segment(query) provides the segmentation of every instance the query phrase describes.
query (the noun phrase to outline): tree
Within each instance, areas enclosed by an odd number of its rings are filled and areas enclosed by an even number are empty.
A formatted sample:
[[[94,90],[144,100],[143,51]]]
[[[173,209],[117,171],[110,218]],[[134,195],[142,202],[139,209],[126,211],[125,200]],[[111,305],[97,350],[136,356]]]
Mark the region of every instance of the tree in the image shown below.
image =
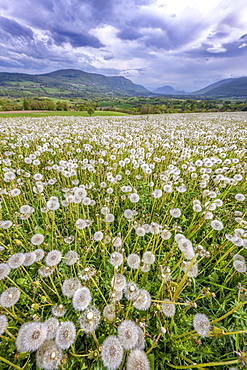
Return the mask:
[[[91,116],[92,116],[95,110],[96,109],[92,106],[89,106],[87,109],[87,113]]]

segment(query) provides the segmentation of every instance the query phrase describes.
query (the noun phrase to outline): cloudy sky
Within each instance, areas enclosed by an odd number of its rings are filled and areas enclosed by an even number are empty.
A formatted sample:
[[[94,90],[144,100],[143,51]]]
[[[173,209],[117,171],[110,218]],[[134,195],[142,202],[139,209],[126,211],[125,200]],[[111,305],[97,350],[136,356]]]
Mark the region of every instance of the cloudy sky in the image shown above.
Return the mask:
[[[150,89],[166,85],[170,85],[179,90],[193,91],[224,78],[247,76],[247,0],[82,0],[8,0],[0,2],[0,72],[20,72],[38,74],[49,72],[59,69],[80,69],[87,72],[98,73],[110,76],[122,75]]]

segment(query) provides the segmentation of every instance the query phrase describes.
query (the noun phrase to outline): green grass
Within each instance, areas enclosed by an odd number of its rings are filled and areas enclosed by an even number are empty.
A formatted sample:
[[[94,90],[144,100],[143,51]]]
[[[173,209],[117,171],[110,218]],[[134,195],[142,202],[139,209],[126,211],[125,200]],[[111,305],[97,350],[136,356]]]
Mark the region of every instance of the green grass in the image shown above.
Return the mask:
[[[0,118],[5,118],[14,117],[12,118],[19,117],[37,117],[58,116],[79,116],[88,117],[89,115],[88,113],[84,111],[80,112],[70,111],[44,111],[44,112],[16,113],[4,113],[0,114]],[[129,114],[119,112],[111,111],[95,111],[93,115],[94,116],[125,116]]]

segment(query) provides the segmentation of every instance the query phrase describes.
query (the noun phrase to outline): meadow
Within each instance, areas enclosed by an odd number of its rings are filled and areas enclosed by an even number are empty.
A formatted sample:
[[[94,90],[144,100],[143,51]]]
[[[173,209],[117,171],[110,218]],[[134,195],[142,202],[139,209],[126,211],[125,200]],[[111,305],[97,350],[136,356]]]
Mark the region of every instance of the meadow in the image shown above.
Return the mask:
[[[247,365],[247,280],[246,269],[247,245],[247,114],[242,112],[109,117],[0,117],[0,310],[0,370],[63,369],[153,370],[158,369],[238,369]]]

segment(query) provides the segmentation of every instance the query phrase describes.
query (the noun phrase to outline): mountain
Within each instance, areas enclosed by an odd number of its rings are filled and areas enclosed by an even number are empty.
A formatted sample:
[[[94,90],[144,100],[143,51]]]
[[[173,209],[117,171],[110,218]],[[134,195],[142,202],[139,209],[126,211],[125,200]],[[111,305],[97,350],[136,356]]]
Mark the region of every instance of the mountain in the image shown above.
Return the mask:
[[[242,77],[238,78],[232,78],[219,81],[213,84],[209,85],[204,88],[191,93],[191,95],[210,97],[223,98],[229,98],[234,97],[247,98],[247,77]]]
[[[130,80],[122,76],[118,76],[108,77],[100,74],[88,73],[80,70],[70,69],[66,69],[44,74],[35,75],[19,73],[10,73],[4,72],[0,73],[0,96],[21,97],[41,96],[61,98],[80,97],[88,98],[102,95],[129,96],[145,96],[150,95],[150,92],[142,86],[135,84]]]
[[[171,86],[167,85],[160,87],[152,91],[153,93],[163,95],[189,95],[189,93],[184,91],[180,91],[175,89]]]

